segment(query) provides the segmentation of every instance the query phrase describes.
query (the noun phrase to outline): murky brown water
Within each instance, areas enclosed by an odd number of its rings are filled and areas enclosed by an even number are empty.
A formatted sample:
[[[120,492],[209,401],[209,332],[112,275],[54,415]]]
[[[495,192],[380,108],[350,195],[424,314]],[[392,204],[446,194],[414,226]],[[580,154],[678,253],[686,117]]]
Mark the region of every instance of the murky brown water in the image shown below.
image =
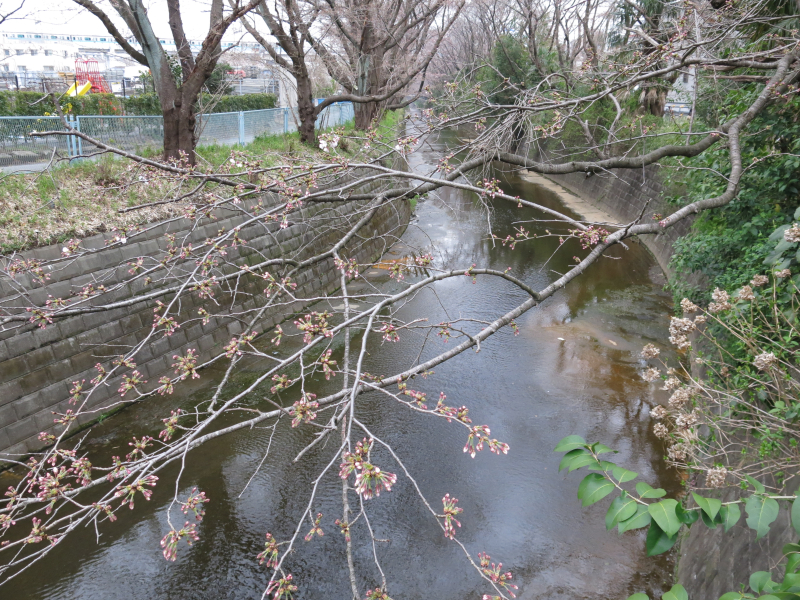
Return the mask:
[[[672,567],[669,557],[646,558],[643,532],[608,533],[602,523],[608,500],[584,510],[575,495],[581,474],[558,474],[559,456],[551,451],[561,437],[575,433],[620,450],[615,460],[673,493],[680,488],[676,475],[663,467],[661,446],[651,434],[648,408],[654,401],[654,389],[639,378],[641,346],[663,339],[671,301],[661,289],[654,260],[635,243],[628,251],[618,248],[560,293],[519,319],[520,336],[503,330],[483,345],[480,353],[469,352],[436,369],[436,375],[413,385],[435,398],[443,390],[451,404],[466,404],[475,423],[489,423],[493,436],[510,444],[510,454],[499,457],[485,451],[472,460],[462,452],[465,431],[376,398],[363,400],[358,415],[377,434],[394,445],[424,492],[437,502],[446,492],[460,499],[464,514],[458,536],[473,554],[484,551],[513,571],[521,599],[618,599],[640,590],[659,596],[663,585],[670,586]],[[309,439],[309,432],[286,425],[271,439],[273,456],[246,487],[270,440],[263,430],[246,431],[214,440],[194,451],[182,485],[186,492],[196,485],[211,497],[198,544],[180,548],[177,563],[166,563],[158,545],[165,531],[170,488],[157,488],[152,500],[104,527],[99,542],[93,530],[82,530],[34,567],[0,589],[0,598],[107,600],[120,599],[260,599],[269,575],[256,559],[268,530],[280,539],[288,535],[308,499],[309,483],[335,449],[322,448],[306,457],[299,467],[290,462]],[[370,502],[371,521],[377,535],[379,556],[394,600],[478,598],[490,590],[467,564],[460,550],[446,539],[401,477],[392,492]],[[467,267],[473,263],[511,271],[530,285],[541,289],[567,268],[576,246],[548,260],[559,242],[549,237],[508,249],[487,240],[487,218],[472,196],[445,190],[440,196],[422,201],[395,257],[420,246],[432,250],[438,266]],[[341,482],[335,475],[326,480],[316,511],[323,512],[325,537],[301,545],[285,566],[294,574],[301,600],[349,599],[343,540],[332,520],[341,515]],[[524,295],[504,283],[458,278],[419,295],[401,311],[404,318],[426,317],[435,322],[462,316],[495,317],[524,300]],[[91,452],[105,455],[122,453],[132,435],[157,432],[166,407],[164,401],[128,410],[92,430]],[[423,339],[406,333],[397,344],[371,345],[368,372],[394,373],[418,357]],[[354,528],[355,558],[361,591],[380,583],[363,529]],[[490,217],[496,235],[513,234],[514,223],[536,215],[498,204]],[[518,178],[503,186],[510,194],[559,208],[558,198]],[[205,372],[198,386],[168,400],[193,404],[221,373]],[[383,270],[369,277],[382,290],[397,286]],[[252,380],[259,366],[250,365],[234,384],[241,387]],[[440,340],[426,341],[423,359],[445,348]],[[433,163],[442,147],[436,144],[415,160]],[[333,390],[337,382],[321,382],[317,391]]]

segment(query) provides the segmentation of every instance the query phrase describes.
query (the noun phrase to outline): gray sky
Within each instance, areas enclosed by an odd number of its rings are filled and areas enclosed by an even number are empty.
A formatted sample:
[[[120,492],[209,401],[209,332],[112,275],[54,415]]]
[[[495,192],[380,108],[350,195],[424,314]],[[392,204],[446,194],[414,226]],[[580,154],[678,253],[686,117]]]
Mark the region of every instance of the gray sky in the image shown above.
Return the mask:
[[[70,0],[27,0],[23,9],[0,27],[1,32],[36,32],[66,34],[101,35],[107,33],[100,21]],[[208,27],[210,1],[198,0],[181,0],[183,22],[187,35],[190,39],[202,39],[207,31]],[[162,0],[144,0],[157,36],[172,39],[168,24],[166,3]],[[242,37],[243,29],[240,24],[235,24],[229,29],[226,39],[238,39]],[[98,0],[98,4],[113,18],[116,13],[106,0]],[[20,0],[0,0],[0,9],[7,10],[9,6],[16,6]],[[122,31],[126,31],[120,19],[114,19]]]

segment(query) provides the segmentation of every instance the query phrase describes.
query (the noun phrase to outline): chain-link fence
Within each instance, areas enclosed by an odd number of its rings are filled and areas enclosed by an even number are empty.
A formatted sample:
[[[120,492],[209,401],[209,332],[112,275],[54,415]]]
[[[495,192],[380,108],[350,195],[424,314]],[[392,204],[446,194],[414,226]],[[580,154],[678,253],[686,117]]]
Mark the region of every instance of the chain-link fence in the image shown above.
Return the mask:
[[[78,152],[74,146],[75,136],[61,136],[31,137],[31,133],[46,131],[67,131],[58,117],[0,117],[0,166],[13,165],[22,165],[40,163],[45,164],[51,160],[56,152],[61,156],[75,156]],[[75,121],[71,119],[73,127]]]
[[[17,168],[40,168],[48,163],[56,154],[61,157],[73,157],[92,152],[96,148],[76,136],[31,137],[30,133],[46,131],[67,131],[58,117],[0,117],[0,168],[7,171]],[[297,131],[297,108],[278,108],[274,109],[200,115],[197,126],[198,145],[245,145],[260,136],[285,134]],[[69,116],[68,121],[71,127],[109,145],[131,152],[139,152],[147,148],[157,148],[163,145],[163,118],[158,116]],[[326,107],[317,119],[317,129],[325,129],[341,126],[354,118],[352,103],[338,103]]]
[[[129,152],[137,153],[146,148],[158,147],[163,145],[163,118],[156,116],[79,116],[75,118],[76,124],[76,129],[97,140]],[[97,149],[94,146],[76,137],[77,143],[77,155],[89,153]]]

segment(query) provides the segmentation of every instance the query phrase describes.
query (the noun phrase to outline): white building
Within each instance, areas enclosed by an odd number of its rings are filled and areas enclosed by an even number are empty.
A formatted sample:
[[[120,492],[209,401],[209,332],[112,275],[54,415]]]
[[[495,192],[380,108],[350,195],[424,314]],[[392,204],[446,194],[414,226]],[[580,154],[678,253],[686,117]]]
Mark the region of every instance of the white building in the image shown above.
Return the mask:
[[[37,89],[43,80],[62,80],[69,83],[74,76],[75,60],[97,59],[99,71],[104,75],[116,94],[123,94],[123,77],[129,90],[140,73],[147,70],[130,57],[109,34],[89,35],[75,35],[38,32],[0,32],[0,79],[9,89],[14,87]],[[244,81],[233,81],[234,92],[247,93],[268,92],[277,94],[280,106],[293,106],[296,102],[295,84],[293,78],[270,59],[266,51],[255,41],[223,41],[222,46],[225,53],[221,61],[231,63],[237,75],[244,74]],[[177,55],[175,41],[165,38],[160,40],[167,53]],[[203,41],[193,40],[189,42],[194,53],[200,51]],[[127,41],[138,48],[139,44],[133,37]]]

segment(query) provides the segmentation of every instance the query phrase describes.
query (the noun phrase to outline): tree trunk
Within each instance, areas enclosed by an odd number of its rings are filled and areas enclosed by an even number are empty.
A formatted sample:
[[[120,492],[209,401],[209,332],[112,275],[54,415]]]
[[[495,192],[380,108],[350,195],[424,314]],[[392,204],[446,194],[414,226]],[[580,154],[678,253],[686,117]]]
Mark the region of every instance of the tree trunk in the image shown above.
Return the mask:
[[[315,143],[315,125],[317,116],[315,108],[311,81],[306,71],[305,78],[302,73],[296,73],[297,98],[299,118],[299,132],[301,142],[313,146]]]
[[[354,103],[355,129],[361,131],[368,130],[379,111],[379,103],[375,102],[369,102],[365,103]]]
[[[196,161],[195,149],[196,145],[196,137],[195,133],[196,119],[194,108],[194,102],[186,102],[163,111],[164,127],[164,151],[163,156],[164,160],[180,160],[186,157],[190,165],[194,165]]]

